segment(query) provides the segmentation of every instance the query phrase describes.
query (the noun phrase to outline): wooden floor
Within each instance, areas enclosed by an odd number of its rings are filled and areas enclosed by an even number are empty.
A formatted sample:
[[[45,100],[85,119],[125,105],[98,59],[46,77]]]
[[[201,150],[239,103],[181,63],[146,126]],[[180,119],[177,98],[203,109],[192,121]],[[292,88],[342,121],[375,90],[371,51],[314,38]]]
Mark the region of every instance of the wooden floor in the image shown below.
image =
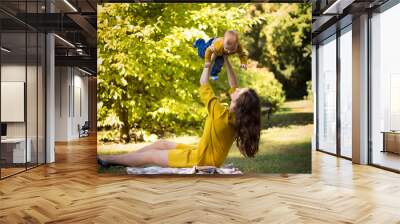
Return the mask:
[[[167,177],[161,178],[145,177],[98,175],[96,171],[96,143],[94,138],[86,138],[85,140],[57,145],[56,153],[57,163],[40,167],[0,181],[0,223],[178,223],[386,223],[400,223],[400,175],[369,166],[352,165],[351,162],[318,152],[313,153],[313,175],[263,175],[256,177],[247,176],[239,178],[181,177]]]
[[[9,167],[5,168],[4,167],[2,168],[1,169],[1,173],[2,177],[6,177],[17,173],[22,172],[26,170],[25,167],[21,168],[17,167],[19,168],[12,168],[14,167],[10,168]]]

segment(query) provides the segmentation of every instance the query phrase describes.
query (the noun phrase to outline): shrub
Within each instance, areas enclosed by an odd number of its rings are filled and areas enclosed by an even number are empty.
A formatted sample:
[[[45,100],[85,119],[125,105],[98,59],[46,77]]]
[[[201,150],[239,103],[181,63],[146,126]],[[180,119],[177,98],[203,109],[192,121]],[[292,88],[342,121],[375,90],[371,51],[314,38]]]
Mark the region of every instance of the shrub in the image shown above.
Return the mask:
[[[260,97],[262,106],[270,108],[270,112],[276,112],[283,104],[285,100],[285,93],[282,85],[275,77],[273,73],[266,68],[261,68],[257,67],[257,63],[253,61],[249,61],[249,65],[247,70],[236,68],[236,71],[238,71],[239,78],[239,82],[242,86],[251,88],[255,89]]]

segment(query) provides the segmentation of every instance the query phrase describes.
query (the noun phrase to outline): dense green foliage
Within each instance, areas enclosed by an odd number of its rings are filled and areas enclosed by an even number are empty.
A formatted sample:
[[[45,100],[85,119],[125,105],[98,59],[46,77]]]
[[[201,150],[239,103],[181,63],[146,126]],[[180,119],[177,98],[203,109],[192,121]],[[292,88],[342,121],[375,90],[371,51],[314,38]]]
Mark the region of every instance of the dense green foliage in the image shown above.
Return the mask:
[[[234,29],[243,34],[254,32],[254,27],[265,22],[265,15],[250,15],[254,7],[250,4],[144,4],[105,4],[99,7],[98,14],[98,128],[119,129],[120,133],[120,140],[126,142],[142,138],[139,133],[143,131],[161,136],[170,133],[178,134],[187,133],[198,133],[201,128],[206,112],[200,103],[198,95],[199,79],[203,64],[192,44],[196,38],[207,38],[215,36],[222,36],[227,29]],[[236,67],[238,63],[236,59],[231,59],[239,76],[241,85],[245,85],[256,89],[259,93],[264,104],[270,106],[273,110],[277,110],[284,100],[284,92],[282,86],[266,68],[252,68],[246,71],[241,71]],[[225,71],[222,71],[219,82],[214,82],[216,93],[227,100],[226,90],[227,86]]]
[[[307,95],[306,82],[311,79],[311,6],[308,4],[256,4],[251,9],[251,16],[261,18],[261,23],[254,24],[252,28],[246,35],[248,43],[249,56],[255,60],[257,60],[264,66],[269,68],[283,85],[287,98],[302,98]]]

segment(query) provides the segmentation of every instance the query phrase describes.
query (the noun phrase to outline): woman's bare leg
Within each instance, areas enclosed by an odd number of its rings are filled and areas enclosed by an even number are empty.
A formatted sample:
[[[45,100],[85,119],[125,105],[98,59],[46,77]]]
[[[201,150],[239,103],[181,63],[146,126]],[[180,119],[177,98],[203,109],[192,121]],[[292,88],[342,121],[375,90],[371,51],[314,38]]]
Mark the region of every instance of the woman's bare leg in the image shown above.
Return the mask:
[[[159,141],[144,147],[138,150],[129,153],[117,155],[100,155],[99,158],[107,162],[115,164],[119,164],[127,166],[141,166],[149,164],[153,164],[164,167],[168,167],[168,150],[175,149],[177,144],[171,141],[159,140]]]
[[[157,165],[163,167],[168,167],[168,150],[150,149],[146,149],[146,150],[139,152],[137,151],[124,154],[116,155],[100,155],[99,158],[107,162],[115,164],[119,164],[127,166],[141,166],[149,164],[152,164]]]
[[[154,143],[144,147],[138,150],[135,151],[138,152],[143,152],[149,150],[164,150],[175,149],[177,144],[171,141],[161,140],[159,140]]]

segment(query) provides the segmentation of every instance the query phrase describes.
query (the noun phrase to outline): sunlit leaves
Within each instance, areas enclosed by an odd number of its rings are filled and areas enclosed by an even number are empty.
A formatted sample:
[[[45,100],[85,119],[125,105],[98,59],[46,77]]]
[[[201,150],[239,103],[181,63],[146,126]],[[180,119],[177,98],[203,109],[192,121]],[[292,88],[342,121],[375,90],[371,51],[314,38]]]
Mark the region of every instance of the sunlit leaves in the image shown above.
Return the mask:
[[[234,29],[242,33],[250,30],[253,24],[258,23],[265,18],[251,16],[249,12],[251,4],[162,4],[143,3],[139,4],[104,4],[98,8],[98,98],[98,126],[120,128],[127,141],[130,134],[122,127],[128,127],[130,131],[144,130],[159,135],[163,135],[167,133],[186,133],[194,130],[199,131],[206,113],[204,106],[200,104],[198,96],[199,78],[204,63],[197,55],[197,51],[191,46],[195,39],[222,36],[227,29]],[[217,83],[226,87],[227,83],[222,81]]]

